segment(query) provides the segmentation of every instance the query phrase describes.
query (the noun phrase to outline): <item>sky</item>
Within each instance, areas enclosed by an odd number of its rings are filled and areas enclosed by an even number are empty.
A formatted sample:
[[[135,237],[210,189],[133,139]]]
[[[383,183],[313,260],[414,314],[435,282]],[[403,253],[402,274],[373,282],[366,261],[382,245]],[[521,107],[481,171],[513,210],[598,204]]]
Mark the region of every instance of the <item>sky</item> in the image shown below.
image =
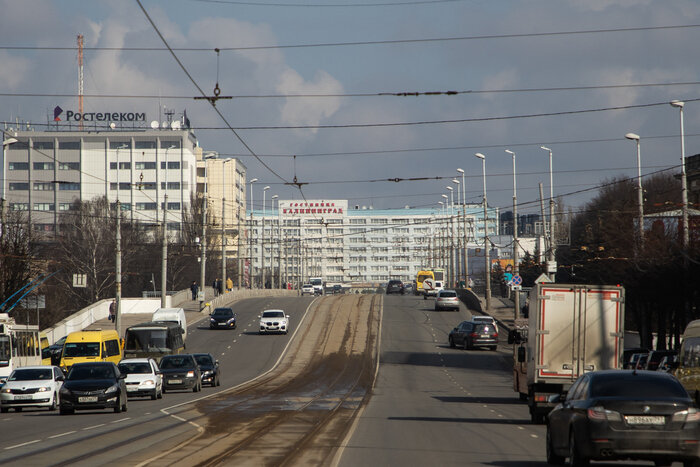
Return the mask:
[[[28,121],[41,131],[56,105],[77,110],[78,73],[76,35],[84,35],[84,112],[119,111],[145,112],[147,120],[163,120],[165,107],[180,116],[185,110],[202,149],[239,158],[248,169],[248,179],[258,178],[254,199],[259,210],[263,185],[282,199],[348,199],[350,204],[377,208],[438,207],[454,178],[463,181],[456,168],[465,170],[466,202],[481,203],[483,187],[482,163],[474,154],[485,154],[488,205],[510,210],[513,198],[513,157],[504,150],[515,151],[518,213],[540,213],[538,183],[549,197],[549,155],[541,146],[552,148],[554,192],[566,208],[575,210],[596,195],[597,187],[614,176],[637,176],[637,143],[624,138],[629,131],[639,135],[643,176],[665,170],[678,174],[681,154],[679,110],[667,104],[674,99],[684,100],[686,156],[700,153],[700,3],[695,0],[153,0],[0,0],[0,124],[4,129]],[[217,82],[221,98],[215,106],[194,96],[212,96]]]

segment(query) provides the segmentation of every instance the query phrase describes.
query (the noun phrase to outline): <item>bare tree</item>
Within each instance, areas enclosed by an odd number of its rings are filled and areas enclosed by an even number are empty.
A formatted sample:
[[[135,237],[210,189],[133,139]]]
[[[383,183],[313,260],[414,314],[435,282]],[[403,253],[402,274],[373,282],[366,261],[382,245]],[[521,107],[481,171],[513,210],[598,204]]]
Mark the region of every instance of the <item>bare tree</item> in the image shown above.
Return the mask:
[[[25,213],[18,211],[11,211],[3,217],[2,226],[0,230],[0,303],[4,303],[13,294],[26,285],[36,273],[40,272],[39,263],[35,258],[36,246],[34,235]],[[2,308],[6,309],[12,305],[22,294],[18,294]]]

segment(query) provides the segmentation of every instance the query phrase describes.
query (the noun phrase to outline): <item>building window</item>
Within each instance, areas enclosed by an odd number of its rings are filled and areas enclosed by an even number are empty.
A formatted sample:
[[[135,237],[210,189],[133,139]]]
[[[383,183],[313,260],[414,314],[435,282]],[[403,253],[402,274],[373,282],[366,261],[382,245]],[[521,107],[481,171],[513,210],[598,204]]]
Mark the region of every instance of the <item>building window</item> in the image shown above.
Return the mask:
[[[134,165],[135,170],[155,170],[156,168],[156,162],[135,162]]]
[[[59,162],[59,170],[80,170],[80,163],[78,162]]]
[[[128,182],[120,182],[119,185],[119,190],[128,190],[131,188],[131,184]],[[115,182],[111,182],[110,185],[110,190],[116,190],[117,188],[117,183]]]
[[[67,183],[68,182],[63,182],[58,184],[59,186],[59,191],[76,191],[80,190],[80,183],[73,182]]]
[[[52,232],[56,229],[55,228],[54,224],[44,224],[35,223],[33,226],[35,232]]]
[[[180,169],[180,162],[178,161],[168,161],[167,166],[168,169]],[[165,161],[161,161],[160,166],[161,169],[166,169]]]
[[[55,186],[53,182],[37,182],[33,184],[33,190],[36,191],[53,191],[55,190]]]
[[[20,182],[18,183],[9,183],[9,190],[13,191],[28,190],[29,190],[29,183]]]
[[[64,141],[60,140],[58,144],[59,149],[72,150],[79,150],[80,148],[80,141]]]
[[[352,224],[366,224],[366,219],[357,219],[351,218],[349,223]]]
[[[59,211],[72,211],[76,210],[76,206],[75,203],[59,203]]]
[[[13,211],[28,211],[29,209],[29,204],[27,203],[10,203],[10,210]]]
[[[33,211],[54,211],[56,206],[52,203],[34,203]]]
[[[157,184],[154,182],[143,182],[145,183],[141,183],[137,184],[138,189],[143,190],[156,190]]]
[[[387,224],[388,222],[389,221],[385,218],[374,218],[372,219],[371,220],[371,224]]]
[[[26,162],[9,162],[8,166],[9,170],[28,170],[29,166],[30,165]]]
[[[53,150],[54,148],[54,142],[52,141],[34,141],[33,144],[33,148],[36,150]]]
[[[180,203],[178,202],[168,202],[168,210],[180,210]],[[163,208],[164,204],[165,203],[161,203],[161,208]]]
[[[54,163],[52,162],[34,162],[33,165],[33,170],[54,170]]]
[[[135,141],[135,149],[156,149],[156,142],[155,140],[151,141],[137,141],[139,140]]]
[[[135,207],[137,211],[152,210],[156,210],[157,208],[157,203],[151,202],[147,202],[149,203],[135,203]]]
[[[124,170],[130,170],[131,168],[131,163],[129,162],[119,162],[119,169]],[[110,162],[110,170],[116,170],[117,168],[117,163],[115,162]]]
[[[179,190],[180,188],[180,182],[167,182],[167,189],[172,190]],[[161,182],[161,189],[166,189],[166,184],[165,182]]]

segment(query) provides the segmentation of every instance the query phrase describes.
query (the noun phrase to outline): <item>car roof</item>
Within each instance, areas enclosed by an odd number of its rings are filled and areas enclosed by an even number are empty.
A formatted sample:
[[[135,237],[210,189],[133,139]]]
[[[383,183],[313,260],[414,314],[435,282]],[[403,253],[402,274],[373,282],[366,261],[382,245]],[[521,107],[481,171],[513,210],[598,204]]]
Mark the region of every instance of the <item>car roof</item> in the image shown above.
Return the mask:
[[[209,356],[213,358],[213,356],[209,353],[194,353],[191,355],[198,356]]]
[[[284,314],[284,310],[280,309],[266,309],[268,310],[263,310],[263,313],[268,312],[283,312]]]
[[[30,366],[25,366],[13,369],[15,370],[19,370],[32,369],[32,370],[39,369],[58,368],[57,366],[53,365],[34,365]]]
[[[127,359],[123,359],[118,363],[147,363],[151,361],[153,359],[149,358],[129,358]]]

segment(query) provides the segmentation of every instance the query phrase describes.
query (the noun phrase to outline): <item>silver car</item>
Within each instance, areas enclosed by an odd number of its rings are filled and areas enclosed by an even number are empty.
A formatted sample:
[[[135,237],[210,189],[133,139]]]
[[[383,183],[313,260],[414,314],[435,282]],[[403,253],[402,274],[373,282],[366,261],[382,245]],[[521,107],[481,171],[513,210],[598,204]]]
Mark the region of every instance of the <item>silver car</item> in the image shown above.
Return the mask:
[[[459,310],[459,299],[456,291],[447,289],[443,289],[438,291],[435,301],[435,311],[444,310]]]
[[[264,310],[260,318],[260,324],[259,333],[261,334],[271,332],[287,334],[289,321],[289,315],[286,315],[284,311],[279,309]]]

